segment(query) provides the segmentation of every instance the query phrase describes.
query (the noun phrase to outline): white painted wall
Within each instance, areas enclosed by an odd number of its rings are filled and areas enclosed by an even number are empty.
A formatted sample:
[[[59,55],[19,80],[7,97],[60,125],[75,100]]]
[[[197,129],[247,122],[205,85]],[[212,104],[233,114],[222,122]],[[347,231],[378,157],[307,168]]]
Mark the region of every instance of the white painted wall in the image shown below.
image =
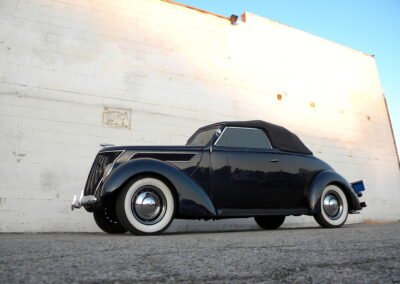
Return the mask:
[[[233,27],[227,19],[157,0],[91,0],[1,0],[0,6],[0,232],[23,231],[97,231],[91,215],[81,210],[70,213],[71,197],[83,188],[90,167],[100,143],[127,144],[183,144],[193,131],[205,124],[223,120],[261,119],[283,125],[296,132],[315,153],[351,181],[363,179],[367,188],[365,198],[369,206],[361,215],[351,216],[351,222],[364,220],[389,221],[400,220],[400,173],[383,94],[373,57],[281,24],[247,13],[245,21]],[[130,113],[130,128],[113,128],[103,124],[103,113],[106,108],[125,109]],[[189,229],[205,224],[185,221],[175,225],[175,229]],[[238,224],[236,220],[228,222],[210,222],[209,228]],[[310,224],[311,218],[290,219],[288,224]],[[282,100],[277,100],[277,94],[282,94]],[[245,227],[254,224],[240,222]]]

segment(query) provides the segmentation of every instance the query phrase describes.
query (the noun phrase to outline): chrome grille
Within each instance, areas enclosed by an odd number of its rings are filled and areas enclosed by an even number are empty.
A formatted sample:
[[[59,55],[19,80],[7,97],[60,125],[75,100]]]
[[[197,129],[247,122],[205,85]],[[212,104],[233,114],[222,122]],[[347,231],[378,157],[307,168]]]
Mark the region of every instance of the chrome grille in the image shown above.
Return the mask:
[[[86,183],[84,191],[84,195],[94,195],[97,187],[102,178],[104,171],[105,167],[109,164],[114,162],[120,155],[123,151],[115,151],[111,152],[107,152],[99,153],[96,157],[94,162],[92,166]]]

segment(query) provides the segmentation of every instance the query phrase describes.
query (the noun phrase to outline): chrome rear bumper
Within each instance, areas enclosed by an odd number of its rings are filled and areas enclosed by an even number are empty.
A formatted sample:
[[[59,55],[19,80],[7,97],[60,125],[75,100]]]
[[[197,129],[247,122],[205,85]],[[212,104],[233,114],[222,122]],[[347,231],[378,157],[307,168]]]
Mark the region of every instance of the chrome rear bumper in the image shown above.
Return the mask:
[[[80,196],[78,200],[76,195],[74,195],[73,200],[71,206],[71,208],[72,212],[75,208],[77,209],[81,208],[83,205],[87,205],[96,203],[97,201],[96,197],[92,195],[88,195],[84,196],[83,193],[83,189]]]

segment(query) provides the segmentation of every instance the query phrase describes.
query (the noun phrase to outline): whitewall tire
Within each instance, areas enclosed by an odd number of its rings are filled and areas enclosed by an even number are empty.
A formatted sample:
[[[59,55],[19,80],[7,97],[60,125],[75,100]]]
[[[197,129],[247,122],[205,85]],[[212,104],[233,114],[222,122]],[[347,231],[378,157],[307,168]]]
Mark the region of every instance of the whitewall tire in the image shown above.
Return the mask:
[[[119,194],[116,203],[118,217],[124,227],[133,234],[141,235],[150,234],[157,234],[162,232],[167,229],[173,220],[175,212],[175,204],[173,195],[170,188],[166,184],[165,182],[157,178],[151,177],[140,177],[126,184]]]
[[[341,227],[346,221],[348,216],[349,208],[347,199],[345,194],[341,188],[335,185],[328,185],[324,189],[320,199],[320,212],[314,215],[315,220],[323,227],[328,228],[334,228]]]

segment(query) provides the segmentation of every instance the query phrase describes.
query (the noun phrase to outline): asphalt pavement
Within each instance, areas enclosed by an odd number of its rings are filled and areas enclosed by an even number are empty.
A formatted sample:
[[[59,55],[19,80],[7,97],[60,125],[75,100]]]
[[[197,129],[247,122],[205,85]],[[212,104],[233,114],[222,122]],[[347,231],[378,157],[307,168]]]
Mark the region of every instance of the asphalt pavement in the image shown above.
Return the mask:
[[[0,283],[129,283],[142,282],[153,283],[157,282],[212,283],[374,283],[400,283],[400,223],[380,225],[348,225],[338,229],[306,228],[285,228],[274,231],[251,230],[243,231],[239,230],[197,233],[169,233],[158,236],[140,237],[127,234],[116,236],[99,233],[16,234],[0,234]]]

